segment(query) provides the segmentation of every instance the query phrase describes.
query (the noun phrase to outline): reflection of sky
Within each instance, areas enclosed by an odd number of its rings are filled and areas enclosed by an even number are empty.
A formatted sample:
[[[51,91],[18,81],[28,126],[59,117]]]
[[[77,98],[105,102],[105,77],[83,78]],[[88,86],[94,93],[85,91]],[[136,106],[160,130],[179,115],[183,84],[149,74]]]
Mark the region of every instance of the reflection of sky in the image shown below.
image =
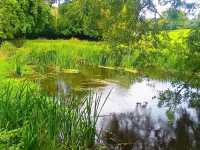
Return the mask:
[[[165,81],[165,82],[145,78],[141,81],[137,81],[133,83],[132,84],[128,89],[120,86],[116,84],[111,84],[105,87],[100,89],[97,93],[99,93],[103,94],[102,99],[102,103],[99,105],[101,105],[112,88],[112,91],[101,112],[100,115],[101,116],[98,121],[97,125],[97,129],[99,130],[104,127],[106,127],[108,122],[109,122],[109,118],[111,114],[118,114],[135,113],[137,109],[136,108],[138,102],[142,104],[143,105],[146,101],[148,104],[146,108],[139,108],[144,114],[145,112],[147,116],[149,115],[154,123],[153,122],[155,130],[156,129],[163,128],[167,128],[168,123],[167,125],[168,120],[166,115],[166,111],[169,109],[165,107],[158,108],[158,99],[152,97],[158,96],[160,91],[164,91],[168,89],[175,90],[175,87],[172,86],[170,82]],[[190,108],[186,107],[189,106],[184,102],[179,105],[179,106],[175,114],[175,120],[179,119],[181,117],[180,114],[184,110],[180,108],[185,108],[190,115],[191,118],[195,121],[197,121],[197,114],[195,109]]]
[[[148,108],[150,108],[152,113],[153,117],[160,118],[158,117],[164,116],[166,116],[162,114],[165,113],[165,110],[157,107],[158,101],[157,99],[151,99],[155,96],[158,96],[159,91],[161,90],[165,90],[171,87],[171,85],[167,82],[161,82],[154,80],[145,79],[141,82],[136,82],[131,85],[129,89],[126,89],[117,85],[112,84],[104,88],[103,90],[104,98],[108,92],[109,94],[110,89],[113,89],[111,94],[108,99],[101,113],[103,115],[113,113],[119,113],[130,112],[134,110],[138,102],[142,105],[146,102],[148,103]]]
[[[102,99],[102,103],[104,102],[103,101],[110,91],[112,88],[112,91],[101,112],[101,115],[108,115],[114,113],[120,114],[119,113],[133,112],[137,105],[137,103],[141,103],[141,105],[144,105],[146,101],[148,103],[147,108],[151,114],[152,118],[156,120],[160,119],[164,120],[168,119],[166,117],[166,110],[168,110],[168,108],[164,107],[159,108],[158,105],[158,99],[152,97],[156,97],[158,96],[160,91],[164,91],[168,89],[175,90],[170,83],[171,82],[161,82],[161,81],[144,78],[141,82],[135,82],[127,89],[118,85],[114,84],[111,84],[101,89],[101,90],[98,92],[103,94]],[[194,109],[190,109],[187,107],[187,103],[183,102],[178,106],[181,108],[186,108],[191,115],[191,117],[196,118],[195,114],[196,114]]]

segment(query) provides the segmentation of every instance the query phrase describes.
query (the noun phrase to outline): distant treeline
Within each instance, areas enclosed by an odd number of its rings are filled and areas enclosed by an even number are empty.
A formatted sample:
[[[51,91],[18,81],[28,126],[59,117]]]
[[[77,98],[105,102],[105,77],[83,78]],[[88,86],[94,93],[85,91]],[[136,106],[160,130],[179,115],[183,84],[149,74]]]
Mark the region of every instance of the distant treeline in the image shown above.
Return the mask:
[[[153,13],[158,13],[154,6],[152,0],[71,0],[67,0],[63,3],[59,3],[59,7],[53,7],[52,5],[56,0],[5,0],[0,2],[0,40],[23,38],[36,38],[40,37],[49,38],[62,38],[77,37],[81,39],[85,39],[98,40],[102,39],[120,41],[126,42],[130,39],[134,40],[141,37],[141,35],[156,28],[156,30],[169,30],[183,28],[196,28],[200,27],[200,17],[196,17],[195,19],[188,19],[186,12],[182,8],[187,6],[190,11],[193,10],[195,5],[182,3],[178,3],[179,0],[161,0],[163,5],[172,4],[170,8],[161,14],[160,17],[149,19],[145,16],[144,10],[149,10]]]

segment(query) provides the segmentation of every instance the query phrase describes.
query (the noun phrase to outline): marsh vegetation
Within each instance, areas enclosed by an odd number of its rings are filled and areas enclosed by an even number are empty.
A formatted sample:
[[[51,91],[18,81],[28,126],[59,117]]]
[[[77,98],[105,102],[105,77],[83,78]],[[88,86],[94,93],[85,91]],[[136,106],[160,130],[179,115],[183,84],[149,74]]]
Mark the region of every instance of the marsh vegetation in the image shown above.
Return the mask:
[[[35,150],[92,149],[111,149],[122,150],[143,149],[148,150],[152,149],[175,150],[198,150],[200,141],[200,61],[200,42],[199,3],[195,1],[190,3],[183,0],[161,0],[159,5],[168,6],[165,11],[161,12],[153,0],[74,0],[70,1],[38,0],[28,0],[24,1],[18,0],[0,1],[0,149],[10,150],[15,149]],[[146,14],[153,14],[152,18]],[[58,6],[54,7],[56,1]]]

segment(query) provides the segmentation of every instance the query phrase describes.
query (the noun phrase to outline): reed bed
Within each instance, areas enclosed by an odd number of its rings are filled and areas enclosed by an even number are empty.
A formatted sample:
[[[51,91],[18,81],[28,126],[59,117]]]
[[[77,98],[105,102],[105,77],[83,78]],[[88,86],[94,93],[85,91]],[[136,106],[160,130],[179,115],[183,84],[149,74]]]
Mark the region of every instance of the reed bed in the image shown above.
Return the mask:
[[[48,66],[53,66],[58,68],[73,69],[77,69],[83,65],[103,66],[112,67],[117,67],[133,69],[136,68],[140,69],[141,68],[156,67],[165,70],[179,71],[188,70],[191,68],[186,65],[189,60],[188,58],[189,52],[187,45],[185,41],[189,33],[189,30],[179,30],[175,31],[171,31],[166,35],[167,41],[161,34],[159,37],[159,45],[155,46],[152,45],[152,40],[148,41],[148,38],[141,42],[137,49],[127,49],[124,45],[120,45],[117,47],[110,47],[108,43],[102,41],[100,42],[83,41],[75,39],[65,40],[47,40],[43,39],[33,40],[24,40],[22,45],[17,47],[11,42],[6,42],[1,46],[0,51],[8,53],[8,59],[10,66],[17,76],[22,75],[28,71],[32,72],[31,71],[30,66],[34,66],[38,71],[44,73]],[[182,38],[181,35],[185,35]],[[149,39],[153,39],[150,36]]]
[[[0,95],[0,149],[74,149],[91,149],[95,146],[96,126],[97,121],[99,113],[101,109],[100,102],[101,96],[96,96],[95,100],[92,93],[82,99],[80,99],[74,95],[66,97],[59,96],[51,97],[42,92],[30,83],[26,82],[15,85],[10,83],[1,88]]]

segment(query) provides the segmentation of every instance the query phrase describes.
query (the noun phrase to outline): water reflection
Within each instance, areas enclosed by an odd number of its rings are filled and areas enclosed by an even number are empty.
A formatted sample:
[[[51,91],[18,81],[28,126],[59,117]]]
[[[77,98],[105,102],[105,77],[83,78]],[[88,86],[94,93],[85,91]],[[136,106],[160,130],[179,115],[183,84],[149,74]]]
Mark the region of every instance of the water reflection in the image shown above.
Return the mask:
[[[191,84],[178,81],[171,84],[173,88],[161,91],[160,92],[158,97],[159,101],[159,106],[162,107],[168,107],[172,110],[176,109],[179,105],[187,104],[186,105],[187,107],[198,108],[200,108],[200,92],[199,85],[195,84],[195,88],[192,84],[193,83],[200,83],[198,79],[191,81]]]
[[[193,120],[190,115],[185,108],[179,111],[179,117],[172,124],[164,120],[160,119],[156,120],[152,117],[150,109],[147,107],[143,107],[140,105],[138,105],[133,112],[116,114],[112,114],[111,116],[102,118],[102,129],[103,127],[102,133],[101,142],[105,144],[108,149],[123,150],[150,150],[154,149],[161,150],[159,149],[170,150],[183,150],[198,149],[200,145],[200,128],[199,124],[200,120]]]
[[[200,93],[199,89],[200,85],[199,78],[192,78],[184,82],[179,78],[170,82],[163,82],[147,78],[143,78],[142,82],[135,82],[124,95],[128,96],[130,91],[133,95],[128,98],[129,102],[126,107],[126,109],[119,111],[121,106],[123,108],[123,100],[126,104],[126,97],[120,97],[117,93],[121,93],[117,91],[115,94],[118,96],[110,97],[119,105],[119,109],[116,109],[116,111],[107,116],[102,116],[100,123],[102,125],[97,127],[102,133],[99,142],[105,144],[108,149],[125,150],[150,150],[155,149],[162,150],[198,150],[200,147]],[[109,114],[109,108],[116,106],[108,101],[109,106],[104,113]],[[122,103],[118,102],[118,98]],[[138,94],[133,94],[135,91]],[[134,109],[130,109],[134,107]]]
[[[160,150],[197,150],[200,146],[200,93],[199,89],[200,85],[200,81],[199,77],[178,75],[171,77],[173,75],[157,71],[151,70],[149,74],[147,71],[144,73],[127,73],[120,71],[100,68],[86,67],[82,67],[78,73],[68,73],[62,72],[53,74],[49,71],[44,78],[35,81],[39,83],[44,90],[48,91],[49,95],[62,95],[67,96],[72,95],[77,97],[78,101],[89,94],[91,90],[98,94],[98,93],[102,94],[102,100],[105,100],[105,98],[112,88],[112,92],[109,97],[101,112],[99,120],[96,127],[101,136],[100,137],[98,142],[106,145],[107,149],[126,150],[153,150],[151,149]]]
[[[105,97],[109,90],[113,89],[111,94],[108,99],[100,115],[104,115],[109,114],[115,112],[115,113],[132,112],[134,108],[138,105],[144,106],[146,102],[148,105],[152,110],[152,114],[154,118],[158,118],[161,117],[164,119],[168,119],[165,117],[165,113],[166,109],[162,107],[162,109],[157,106],[158,104],[158,99],[152,99],[152,97],[158,96],[159,90],[165,90],[171,87],[171,85],[167,82],[162,82],[157,80],[153,80],[148,78],[141,78],[140,80],[134,81],[130,87],[128,89],[123,87],[116,84],[111,84],[103,88],[102,89],[103,93],[105,93]]]
[[[44,78],[36,78],[30,79],[38,83],[39,83],[40,87],[49,93],[49,95],[55,95],[63,93],[69,93],[72,91],[79,91],[77,92],[85,91],[102,87],[104,87],[113,83],[124,87],[127,88],[131,85],[134,80],[138,80],[139,76],[140,75],[136,74],[115,70],[101,68],[95,67],[86,67],[82,66],[84,67],[79,68],[79,71],[74,73],[58,72],[57,72],[52,68],[48,70],[43,77]]]

